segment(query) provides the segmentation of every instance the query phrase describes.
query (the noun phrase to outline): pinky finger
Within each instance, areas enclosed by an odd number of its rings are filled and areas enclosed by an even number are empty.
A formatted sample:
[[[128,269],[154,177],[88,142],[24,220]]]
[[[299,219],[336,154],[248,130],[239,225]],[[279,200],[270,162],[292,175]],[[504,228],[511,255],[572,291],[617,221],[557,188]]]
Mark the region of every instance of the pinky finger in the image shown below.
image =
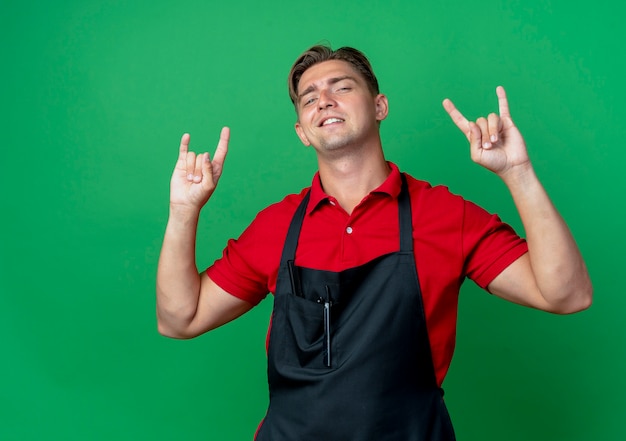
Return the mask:
[[[185,160],[186,156],[188,152],[188,148],[190,140],[190,134],[186,133],[182,135],[180,144],[179,149],[179,159],[184,160]]]

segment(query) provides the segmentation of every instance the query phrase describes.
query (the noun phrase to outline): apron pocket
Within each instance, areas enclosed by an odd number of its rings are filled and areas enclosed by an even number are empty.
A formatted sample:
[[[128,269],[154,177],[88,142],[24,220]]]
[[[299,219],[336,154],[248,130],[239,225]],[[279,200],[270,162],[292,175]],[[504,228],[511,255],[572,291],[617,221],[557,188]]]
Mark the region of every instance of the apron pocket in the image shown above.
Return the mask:
[[[326,352],[325,347],[324,304],[297,296],[287,295],[285,299],[285,319],[281,335],[282,346],[279,352],[281,361],[288,365],[306,368],[330,370],[325,361]],[[333,365],[336,365],[336,351],[333,350]]]

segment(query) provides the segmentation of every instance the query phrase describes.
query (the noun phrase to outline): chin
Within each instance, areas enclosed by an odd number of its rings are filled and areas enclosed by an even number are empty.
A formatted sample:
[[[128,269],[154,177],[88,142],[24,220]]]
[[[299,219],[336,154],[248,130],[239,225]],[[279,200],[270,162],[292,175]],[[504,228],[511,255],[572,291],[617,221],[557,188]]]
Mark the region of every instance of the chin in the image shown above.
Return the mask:
[[[337,151],[348,147],[351,145],[355,144],[355,140],[353,136],[340,136],[332,138],[320,140],[320,149],[327,151]]]
[[[322,142],[320,145],[320,149],[326,151],[337,151],[347,147],[348,144],[344,142],[333,142],[335,143]]]

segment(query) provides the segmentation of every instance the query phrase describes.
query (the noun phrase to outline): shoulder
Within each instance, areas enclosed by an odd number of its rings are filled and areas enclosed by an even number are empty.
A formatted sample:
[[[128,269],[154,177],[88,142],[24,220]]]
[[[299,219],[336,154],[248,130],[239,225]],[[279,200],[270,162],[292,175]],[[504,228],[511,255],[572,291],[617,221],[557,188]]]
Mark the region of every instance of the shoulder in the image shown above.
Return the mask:
[[[229,240],[221,258],[215,261],[207,273],[212,280],[225,291],[235,296],[255,304],[261,300],[267,292],[273,291],[275,287],[277,270],[279,266],[282,249],[291,219],[307,190],[307,188],[300,193],[288,195],[281,201],[273,204],[260,211],[255,218],[242,233],[238,238]]]
[[[309,187],[302,189],[300,193],[290,194],[284,197],[281,201],[271,204],[259,212],[253,221],[251,225],[252,226],[256,224],[261,225],[270,225],[275,229],[284,225],[285,229],[289,224],[298,207],[310,189]]]
[[[411,200],[412,207],[416,209],[425,210],[432,212],[440,212],[444,211],[450,214],[457,212],[462,213],[464,206],[467,201],[461,196],[450,191],[448,187],[441,185],[434,186],[426,181],[417,179],[406,173],[403,173],[406,177]]]
[[[510,227],[502,222],[498,215],[489,212],[478,205],[451,191],[445,186],[441,185],[433,186],[429,183],[407,176],[411,201],[414,230],[417,234],[442,234],[451,235],[457,240],[478,240],[491,232],[502,229],[510,229]]]
[[[280,245],[284,242],[291,221],[299,205],[310,188],[305,188],[300,193],[290,194],[286,196],[280,201],[272,204],[263,209],[258,213],[239,238],[238,241],[243,241],[250,246],[257,246],[269,248]]]

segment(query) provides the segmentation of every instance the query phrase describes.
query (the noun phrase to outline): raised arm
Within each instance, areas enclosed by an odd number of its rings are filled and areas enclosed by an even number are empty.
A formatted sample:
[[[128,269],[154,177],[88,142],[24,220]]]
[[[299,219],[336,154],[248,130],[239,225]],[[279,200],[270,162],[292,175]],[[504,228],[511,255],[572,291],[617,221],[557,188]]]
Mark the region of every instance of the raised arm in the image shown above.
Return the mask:
[[[229,321],[248,311],[252,305],[229,294],[216,285],[207,275],[198,273],[195,251],[197,226],[200,212],[213,193],[221,175],[228,148],[229,136],[229,129],[225,127],[221,132],[219,142],[212,162],[208,153],[198,154],[189,151],[190,136],[186,134],[182,137],[177,161],[170,183],[170,212],[158,265],[156,290],[157,294],[157,316],[159,333],[174,338],[189,338],[194,337]]]
[[[529,158],[523,137],[512,120],[505,90],[501,86],[496,89],[499,105],[499,114],[492,113],[473,122],[467,120],[448,98],[442,104],[457,127],[464,133],[470,144],[470,151],[472,160],[497,174],[508,187],[525,228],[529,252],[512,264],[491,282],[488,288],[491,292],[513,302],[556,313],[573,313],[587,308],[592,302],[592,286],[584,261],[567,225],[554,206],[536,175]]]

